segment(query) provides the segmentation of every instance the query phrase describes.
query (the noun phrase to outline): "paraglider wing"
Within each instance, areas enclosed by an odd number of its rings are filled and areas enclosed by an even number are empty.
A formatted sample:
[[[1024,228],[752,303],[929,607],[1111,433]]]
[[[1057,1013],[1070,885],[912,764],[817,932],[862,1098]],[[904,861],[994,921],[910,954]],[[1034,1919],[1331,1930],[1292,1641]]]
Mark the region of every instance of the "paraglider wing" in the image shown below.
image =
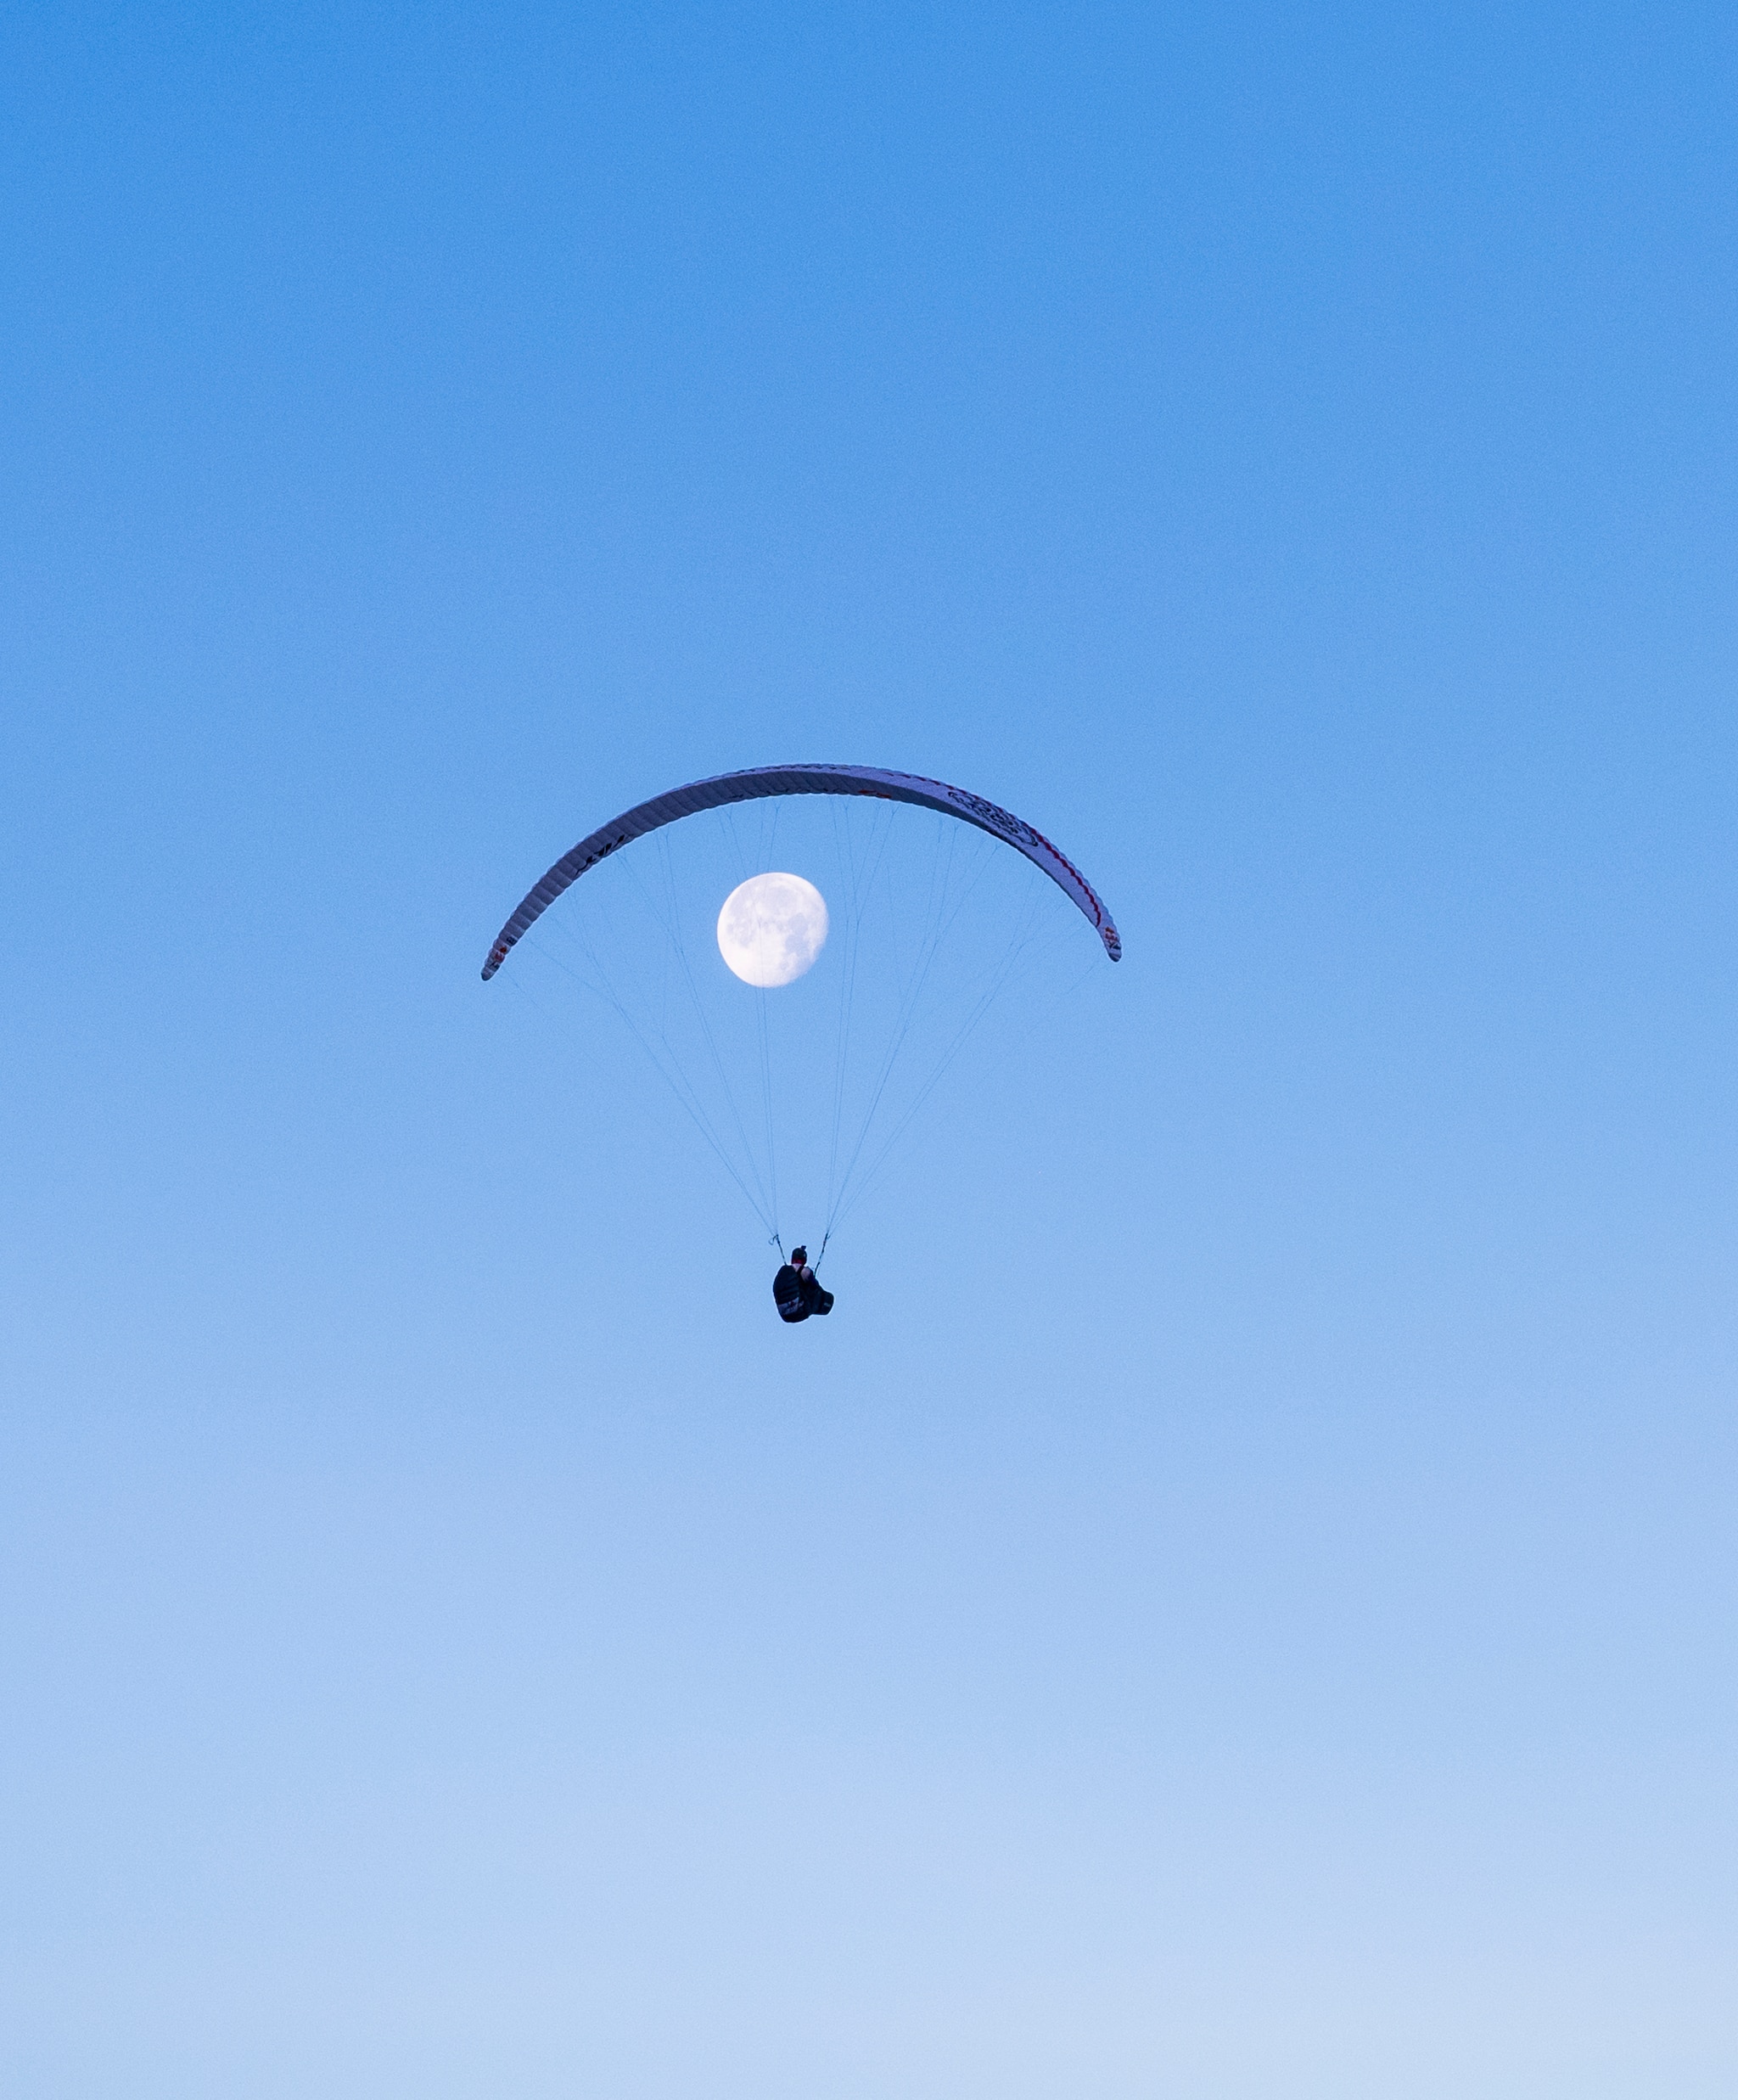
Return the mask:
[[[838,765],[753,768],[688,784],[636,806],[583,839],[533,886],[500,931],[480,973],[485,981],[495,974],[512,948],[541,913],[579,877],[627,844],[681,818],[732,804],[787,795],[866,796],[911,804],[959,819],[1013,846],[1057,884],[1095,927],[1112,961],[1121,958],[1120,937],[1105,907],[1084,876],[1035,828],[998,806],[969,791],[923,778],[868,767]]]

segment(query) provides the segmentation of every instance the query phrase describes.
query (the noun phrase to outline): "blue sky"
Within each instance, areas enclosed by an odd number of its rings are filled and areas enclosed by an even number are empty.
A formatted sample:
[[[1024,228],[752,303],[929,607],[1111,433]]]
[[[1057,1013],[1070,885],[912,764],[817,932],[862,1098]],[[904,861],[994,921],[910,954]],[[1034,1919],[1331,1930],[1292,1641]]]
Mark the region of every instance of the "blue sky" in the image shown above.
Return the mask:
[[[810,2096],[1715,2096],[1738,2075],[1734,1112],[1734,24],[1719,8],[284,9],[15,7],[2,14],[0,861],[8,964],[0,1011],[0,1829],[8,2077],[20,2095]],[[827,1328],[779,1328],[760,1233],[620,1046],[554,1044],[476,971],[523,888],[593,822],[681,778],[783,758],[857,760],[962,781],[1032,817],[1100,883],[1128,944],[1042,1039],[1005,1034],[854,1221]]]

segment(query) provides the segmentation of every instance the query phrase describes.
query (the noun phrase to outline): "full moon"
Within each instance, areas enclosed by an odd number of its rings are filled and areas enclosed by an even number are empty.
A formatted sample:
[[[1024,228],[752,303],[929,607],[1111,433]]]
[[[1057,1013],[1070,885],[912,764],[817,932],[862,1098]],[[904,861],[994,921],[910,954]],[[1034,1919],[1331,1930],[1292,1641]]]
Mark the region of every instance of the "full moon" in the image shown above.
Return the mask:
[[[725,901],[717,922],[718,946],[727,967],[742,980],[758,988],[774,988],[792,983],[812,968],[827,941],[829,924],[827,907],[819,890],[801,877],[788,873],[768,872],[752,877],[735,888]]]

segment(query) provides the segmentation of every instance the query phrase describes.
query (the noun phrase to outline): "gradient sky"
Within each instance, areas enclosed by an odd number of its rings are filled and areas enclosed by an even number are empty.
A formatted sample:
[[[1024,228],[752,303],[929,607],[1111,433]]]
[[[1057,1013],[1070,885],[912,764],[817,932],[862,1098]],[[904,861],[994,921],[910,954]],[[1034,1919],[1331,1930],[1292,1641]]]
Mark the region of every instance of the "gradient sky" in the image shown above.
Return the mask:
[[[1721,7],[290,8],[11,5],[0,11],[0,865],[7,963],[0,1030],[0,2045],[19,2100],[547,2096],[874,2100],[1713,2100],[1738,2082],[1738,1642],[1734,583],[1738,30]],[[673,782],[742,764],[851,759],[968,782],[1062,840],[1105,890],[1128,944],[1046,1045],[1008,1040],[853,1223],[827,1327],[778,1328],[761,1238],[631,1059],[563,1056],[477,969],[525,884],[593,822]]]

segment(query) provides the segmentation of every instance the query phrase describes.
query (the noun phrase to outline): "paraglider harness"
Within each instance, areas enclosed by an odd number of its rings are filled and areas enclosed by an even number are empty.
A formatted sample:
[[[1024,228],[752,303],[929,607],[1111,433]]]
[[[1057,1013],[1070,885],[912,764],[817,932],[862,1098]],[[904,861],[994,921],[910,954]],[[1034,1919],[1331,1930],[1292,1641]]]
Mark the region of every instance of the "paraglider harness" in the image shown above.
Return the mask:
[[[822,1288],[808,1262],[805,1246],[793,1249],[789,1259],[778,1269],[773,1283],[773,1295],[780,1318],[787,1323],[797,1323],[813,1316],[830,1313],[834,1303],[834,1295]]]

